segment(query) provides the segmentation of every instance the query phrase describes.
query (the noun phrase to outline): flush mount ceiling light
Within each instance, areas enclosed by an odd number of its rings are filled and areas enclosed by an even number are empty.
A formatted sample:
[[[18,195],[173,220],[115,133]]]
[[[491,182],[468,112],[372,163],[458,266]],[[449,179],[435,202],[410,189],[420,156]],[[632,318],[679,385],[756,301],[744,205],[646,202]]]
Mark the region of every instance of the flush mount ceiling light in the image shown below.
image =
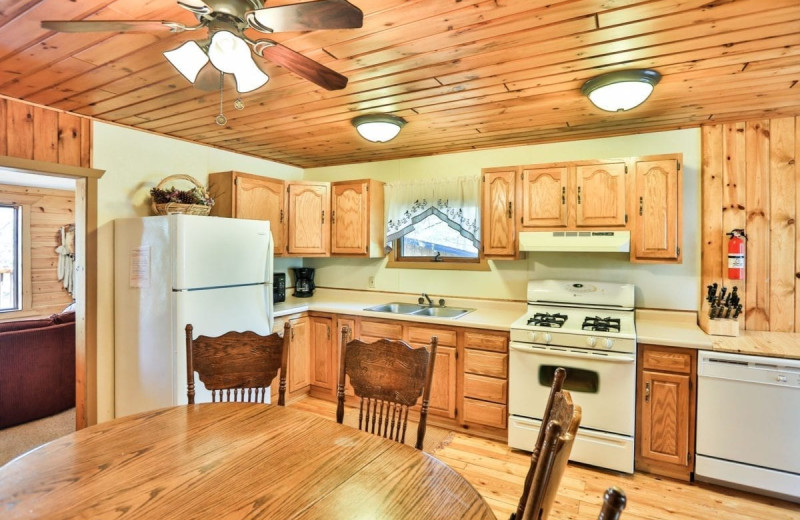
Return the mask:
[[[651,94],[655,85],[660,81],[661,76],[658,72],[648,69],[631,69],[611,72],[591,79],[585,82],[581,89],[582,93],[587,96],[594,105],[603,110],[613,112],[630,110],[644,102]]]
[[[387,114],[368,114],[353,118],[352,123],[362,137],[371,142],[386,142],[396,137],[406,122],[403,118]]]

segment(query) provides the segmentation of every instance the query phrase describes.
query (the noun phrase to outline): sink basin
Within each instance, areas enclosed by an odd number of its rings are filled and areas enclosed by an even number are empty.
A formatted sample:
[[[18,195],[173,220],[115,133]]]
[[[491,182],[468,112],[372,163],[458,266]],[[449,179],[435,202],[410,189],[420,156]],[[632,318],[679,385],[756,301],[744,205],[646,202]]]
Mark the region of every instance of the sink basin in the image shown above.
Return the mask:
[[[363,310],[378,312],[383,312],[403,314],[410,314],[425,308],[421,305],[408,303],[393,302],[366,308]]]
[[[413,315],[422,316],[428,316],[446,318],[458,318],[470,312],[475,309],[470,309],[447,307],[425,307],[412,313]]]

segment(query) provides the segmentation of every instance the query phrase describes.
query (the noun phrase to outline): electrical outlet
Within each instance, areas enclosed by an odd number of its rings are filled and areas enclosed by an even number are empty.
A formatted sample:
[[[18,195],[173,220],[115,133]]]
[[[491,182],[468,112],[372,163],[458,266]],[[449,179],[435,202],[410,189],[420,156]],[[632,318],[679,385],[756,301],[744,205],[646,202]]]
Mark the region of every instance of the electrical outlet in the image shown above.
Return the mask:
[[[375,278],[374,276],[370,276],[368,279],[368,288],[375,288]]]

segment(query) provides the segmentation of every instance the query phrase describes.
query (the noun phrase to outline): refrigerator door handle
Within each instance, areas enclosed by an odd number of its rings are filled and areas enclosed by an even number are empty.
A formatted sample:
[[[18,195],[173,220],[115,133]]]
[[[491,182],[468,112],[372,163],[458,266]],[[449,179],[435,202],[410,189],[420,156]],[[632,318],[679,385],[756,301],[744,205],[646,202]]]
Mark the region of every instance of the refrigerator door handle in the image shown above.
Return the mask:
[[[266,302],[268,328],[271,334],[274,326],[273,306],[274,304],[273,300],[274,296],[273,292],[274,258],[274,244],[271,231],[269,231],[267,237],[267,249],[266,282],[265,289],[267,301]]]

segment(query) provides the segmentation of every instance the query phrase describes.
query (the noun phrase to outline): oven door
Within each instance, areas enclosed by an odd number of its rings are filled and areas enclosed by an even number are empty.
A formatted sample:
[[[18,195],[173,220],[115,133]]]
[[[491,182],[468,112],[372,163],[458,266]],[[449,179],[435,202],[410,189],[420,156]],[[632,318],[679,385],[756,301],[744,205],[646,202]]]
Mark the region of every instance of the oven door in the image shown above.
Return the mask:
[[[511,342],[509,362],[509,411],[511,415],[541,420],[550,390],[555,369],[560,366],[566,369],[564,388],[570,392],[574,402],[582,408],[581,428],[613,433],[633,437],[635,425],[635,354],[581,349],[516,342]]]

